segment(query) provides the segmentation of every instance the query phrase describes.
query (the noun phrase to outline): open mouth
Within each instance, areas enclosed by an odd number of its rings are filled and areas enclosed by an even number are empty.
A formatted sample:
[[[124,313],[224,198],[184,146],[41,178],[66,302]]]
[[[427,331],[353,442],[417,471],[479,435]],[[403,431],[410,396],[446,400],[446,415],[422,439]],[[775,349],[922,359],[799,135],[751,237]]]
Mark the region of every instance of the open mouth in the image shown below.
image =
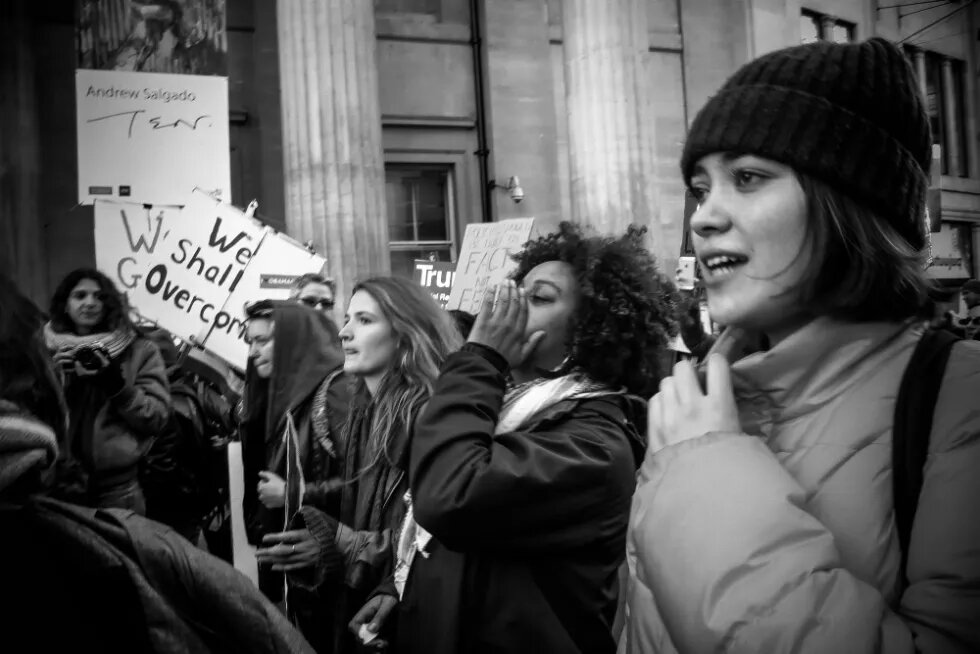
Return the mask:
[[[731,274],[740,266],[748,262],[748,258],[742,255],[734,254],[715,254],[703,258],[701,262],[703,270],[710,276],[715,277],[727,276]]]
[[[357,350],[346,348],[344,348],[343,351],[346,357],[347,356],[352,356],[357,354],[358,352]]]

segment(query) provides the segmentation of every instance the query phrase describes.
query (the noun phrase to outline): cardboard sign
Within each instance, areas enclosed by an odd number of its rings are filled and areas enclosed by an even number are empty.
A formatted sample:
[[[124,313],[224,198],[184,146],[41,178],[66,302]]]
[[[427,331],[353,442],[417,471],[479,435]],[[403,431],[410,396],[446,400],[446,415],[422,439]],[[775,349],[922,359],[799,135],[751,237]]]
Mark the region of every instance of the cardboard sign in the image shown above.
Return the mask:
[[[449,262],[422,260],[415,260],[415,279],[422,287],[428,291],[440,307],[445,309],[447,304],[455,275],[456,263]]]
[[[130,304],[141,315],[183,339],[195,342],[239,369],[245,369],[248,348],[243,339],[245,328],[244,302],[262,299],[287,299],[290,287],[262,288],[261,277],[275,272],[294,277],[309,272],[321,272],[326,261],[272,230],[249,218],[233,206],[219,203],[205,194],[196,191],[188,200],[185,207],[155,207],[148,209],[141,205],[101,201],[95,203],[96,264],[127,294]]]
[[[971,277],[972,264],[971,251],[971,229],[969,223],[959,223],[945,222],[938,233],[931,234],[930,253],[930,262],[926,270],[927,275],[934,279],[965,280]]]
[[[76,93],[79,185],[78,202],[90,203],[96,199],[120,199],[156,205],[179,205],[194,188],[207,189],[229,202],[231,198],[229,132],[228,83],[226,77],[179,75],[78,69],[76,73]]]
[[[530,237],[533,227],[533,218],[517,218],[491,223],[475,223],[467,226],[456,267],[455,279],[446,305],[446,309],[459,309],[475,315],[479,313],[485,291],[503,281],[516,265],[510,256],[520,250]]]

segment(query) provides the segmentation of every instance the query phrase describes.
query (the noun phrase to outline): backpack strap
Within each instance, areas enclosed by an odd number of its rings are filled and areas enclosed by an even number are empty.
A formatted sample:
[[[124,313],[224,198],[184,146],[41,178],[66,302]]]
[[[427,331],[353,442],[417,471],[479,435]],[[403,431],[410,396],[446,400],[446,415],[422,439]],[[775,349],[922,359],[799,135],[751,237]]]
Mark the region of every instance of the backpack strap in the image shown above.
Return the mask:
[[[894,507],[901,554],[901,590],[908,585],[906,570],[911,533],[924,476],[924,466],[927,459],[934,412],[946,366],[953,345],[960,339],[949,331],[929,328],[917,345],[903,376],[896,401],[893,429],[892,455]]]

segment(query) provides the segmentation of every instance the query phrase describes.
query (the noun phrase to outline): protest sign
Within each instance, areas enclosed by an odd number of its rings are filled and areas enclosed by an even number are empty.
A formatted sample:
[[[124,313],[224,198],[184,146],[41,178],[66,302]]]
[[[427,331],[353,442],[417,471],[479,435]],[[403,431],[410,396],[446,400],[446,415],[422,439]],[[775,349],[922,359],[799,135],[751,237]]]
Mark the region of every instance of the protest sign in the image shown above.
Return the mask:
[[[293,276],[322,270],[325,260],[282,238],[276,232],[247,217],[235,207],[217,202],[200,191],[188,197],[186,207],[154,207],[147,209],[143,205],[102,201],[95,202],[96,264],[127,294],[130,304],[143,316],[183,339],[193,341],[240,369],[245,367],[248,349],[243,339],[245,326],[244,304],[247,300],[287,298],[290,287],[261,288],[262,272],[276,271]]]
[[[530,237],[533,227],[533,218],[515,218],[492,223],[474,223],[467,226],[456,267],[455,279],[446,305],[446,309],[458,309],[476,315],[479,311],[484,293],[489,288],[503,281],[516,265],[510,256],[522,248]]]
[[[441,308],[446,308],[455,275],[456,264],[452,262],[421,260],[415,260],[415,279],[432,297]]]
[[[217,193],[226,201],[230,200],[230,178],[228,84],[226,77],[179,75],[78,69],[76,75],[77,134],[79,184],[78,189],[79,202],[90,203],[95,199],[120,199],[156,205],[179,205],[195,187]]]
[[[223,310],[230,315],[244,317],[243,307],[246,303],[261,299],[288,299],[293,283],[302,274],[323,272],[327,263],[323,257],[312,252],[284,234],[266,228],[265,236],[253,255],[240,283],[228,297]],[[205,341],[208,348],[234,365],[244,368],[247,357],[247,344],[234,333],[218,329],[216,324],[215,328]]]

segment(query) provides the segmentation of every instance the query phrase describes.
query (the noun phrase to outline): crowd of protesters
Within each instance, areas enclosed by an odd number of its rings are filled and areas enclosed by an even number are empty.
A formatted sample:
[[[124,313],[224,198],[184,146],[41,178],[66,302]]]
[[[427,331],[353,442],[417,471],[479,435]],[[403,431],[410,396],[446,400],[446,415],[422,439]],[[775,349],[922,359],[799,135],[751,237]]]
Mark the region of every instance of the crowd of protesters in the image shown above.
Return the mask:
[[[5,592],[18,600],[8,619],[34,651],[164,652],[478,653],[864,652],[949,654],[980,652],[980,344],[971,339],[980,320],[980,281],[960,288],[969,315],[952,318],[943,293],[924,274],[924,200],[933,143],[923,100],[902,52],[883,39],[856,44],[815,43],[770,53],[740,68],[695,117],[681,157],[682,178],[698,204],[690,225],[708,311],[723,332],[705,332],[696,296],[681,297],[646,249],[643,227],[607,236],[570,223],[523,245],[510,278],[487,292],[477,316],[443,310],[416,282],[386,275],[364,278],[347,299],[321,274],[300,277],[289,300],[256,299],[246,307],[248,358],[244,379],[191,358],[168,333],[134,324],[124,296],[99,270],[74,270],[56,287],[47,316],[0,276],[0,516]],[[258,588],[228,564],[205,535],[229,512],[222,448],[231,437],[242,441],[246,532],[259,564]],[[669,346],[678,333],[692,354],[681,358]],[[300,495],[291,497],[289,475],[301,474]],[[339,328],[331,316],[343,300],[345,318]]]

